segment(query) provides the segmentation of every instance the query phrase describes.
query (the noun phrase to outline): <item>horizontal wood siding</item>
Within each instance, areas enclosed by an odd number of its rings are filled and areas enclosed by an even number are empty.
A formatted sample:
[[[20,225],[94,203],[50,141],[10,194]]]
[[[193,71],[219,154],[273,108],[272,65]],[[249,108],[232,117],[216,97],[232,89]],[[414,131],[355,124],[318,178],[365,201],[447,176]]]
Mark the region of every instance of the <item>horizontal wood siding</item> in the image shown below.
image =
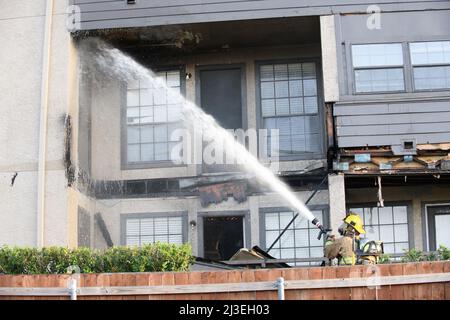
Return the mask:
[[[418,144],[429,143],[441,143],[450,142],[450,101],[429,101],[425,102],[411,102],[376,104],[337,104],[334,108],[334,114],[336,122],[336,131],[339,148],[349,147],[353,147],[391,145],[400,145],[403,139],[415,139]]]
[[[74,4],[80,6],[81,12],[82,26],[84,30],[109,28],[150,26],[220,21],[224,21],[299,16],[321,15],[339,12],[347,13],[354,12],[366,12],[368,5],[374,4],[378,5],[385,11],[437,9],[450,9],[449,1],[437,0],[403,1],[381,0],[377,1],[369,0],[300,0],[172,0],[137,0],[136,5],[127,5],[125,0],[72,0]]]

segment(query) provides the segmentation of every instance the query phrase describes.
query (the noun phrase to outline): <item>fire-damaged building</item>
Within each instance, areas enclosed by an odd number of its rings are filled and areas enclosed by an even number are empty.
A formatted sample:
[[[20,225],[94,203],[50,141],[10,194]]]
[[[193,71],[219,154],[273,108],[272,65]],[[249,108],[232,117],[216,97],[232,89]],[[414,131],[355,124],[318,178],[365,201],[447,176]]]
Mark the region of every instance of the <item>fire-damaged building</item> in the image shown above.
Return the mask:
[[[170,134],[180,126],[179,103],[142,81],[126,81],[88,69],[90,56],[83,48],[84,42],[99,38],[153,71],[166,85],[200,107],[226,129],[279,129],[279,152],[276,175],[290,186],[300,200],[310,200],[307,207],[328,228],[336,232],[348,210],[362,215],[367,239],[383,241],[385,253],[399,254],[412,247],[431,252],[441,244],[450,246],[450,1],[310,1],[306,0],[216,1],[84,0],[62,1],[38,0],[9,2],[0,14],[0,70],[2,74],[0,104],[5,111],[0,118],[0,180],[0,244],[39,246],[57,245],[102,248],[115,245],[140,245],[153,242],[190,243],[195,256],[213,260],[228,260],[241,248],[259,247],[267,251],[296,214],[277,193],[254,186],[252,173],[224,165],[182,164],[171,162],[171,148],[177,143]],[[317,239],[318,229],[305,219],[297,218],[269,251],[274,258],[303,261],[323,257],[324,239]]]

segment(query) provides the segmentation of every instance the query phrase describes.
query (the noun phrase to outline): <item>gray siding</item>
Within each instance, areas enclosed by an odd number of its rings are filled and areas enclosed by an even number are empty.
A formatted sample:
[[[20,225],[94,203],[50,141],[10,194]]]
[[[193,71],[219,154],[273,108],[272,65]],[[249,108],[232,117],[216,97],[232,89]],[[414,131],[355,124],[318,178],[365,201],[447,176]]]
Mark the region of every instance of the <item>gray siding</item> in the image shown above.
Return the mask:
[[[349,147],[376,146],[386,145],[388,146],[401,144],[402,140],[409,139],[415,139],[418,144],[429,143],[439,143],[450,142],[450,100],[444,101],[427,101],[384,103],[350,104],[337,104],[334,109],[334,114],[336,118],[336,126],[338,146],[342,148]]]
[[[387,0],[344,0],[216,0],[137,0],[136,5],[127,5],[125,0],[71,0],[74,4],[79,5],[82,13],[82,30],[125,27],[150,26],[193,23],[219,21],[224,21],[284,17],[319,15],[338,13],[361,13],[366,12],[368,5],[375,4],[380,6],[383,11],[436,9],[450,9],[450,3],[446,0],[397,1]]]
[[[381,17],[381,29],[371,30],[365,27],[367,16],[361,15],[347,16],[337,15],[337,26],[338,60],[340,100],[334,107],[338,148],[391,145],[400,145],[404,139],[415,139],[418,144],[425,143],[439,143],[450,142],[450,91],[420,92],[414,92],[412,84],[412,75],[407,52],[408,43],[416,41],[450,40],[450,11],[445,9],[440,11],[383,13]],[[405,80],[406,92],[386,94],[355,94],[350,52],[352,44],[385,43],[390,42],[403,43],[405,52]]]

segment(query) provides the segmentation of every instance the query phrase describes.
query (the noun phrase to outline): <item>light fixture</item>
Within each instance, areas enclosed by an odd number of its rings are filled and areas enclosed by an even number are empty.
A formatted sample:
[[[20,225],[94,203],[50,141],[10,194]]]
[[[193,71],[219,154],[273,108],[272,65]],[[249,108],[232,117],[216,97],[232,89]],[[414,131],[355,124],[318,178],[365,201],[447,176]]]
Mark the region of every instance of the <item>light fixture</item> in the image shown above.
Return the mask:
[[[196,226],[196,221],[195,220],[191,220],[189,224],[190,224],[190,225],[193,230]]]
[[[192,78],[192,74],[190,73],[186,73],[186,80],[188,80]]]

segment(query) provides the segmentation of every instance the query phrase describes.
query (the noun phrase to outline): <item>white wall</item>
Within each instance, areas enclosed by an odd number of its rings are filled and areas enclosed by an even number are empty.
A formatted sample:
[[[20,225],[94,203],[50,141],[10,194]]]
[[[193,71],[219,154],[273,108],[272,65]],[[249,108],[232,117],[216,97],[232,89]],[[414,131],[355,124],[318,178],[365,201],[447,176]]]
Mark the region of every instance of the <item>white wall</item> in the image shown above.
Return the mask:
[[[0,123],[0,244],[36,246],[37,177],[40,117],[41,84],[46,1],[42,0],[8,1],[0,0],[0,44],[0,92],[0,106],[2,110]],[[73,110],[76,62],[71,38],[65,27],[66,22],[64,13],[67,4],[66,0],[57,0],[54,5],[51,52],[47,138],[47,158],[45,223],[46,245],[69,245],[68,234],[70,227],[68,223],[68,191],[63,162],[64,148],[64,116]],[[10,185],[11,178],[16,171],[18,175],[13,186]]]

